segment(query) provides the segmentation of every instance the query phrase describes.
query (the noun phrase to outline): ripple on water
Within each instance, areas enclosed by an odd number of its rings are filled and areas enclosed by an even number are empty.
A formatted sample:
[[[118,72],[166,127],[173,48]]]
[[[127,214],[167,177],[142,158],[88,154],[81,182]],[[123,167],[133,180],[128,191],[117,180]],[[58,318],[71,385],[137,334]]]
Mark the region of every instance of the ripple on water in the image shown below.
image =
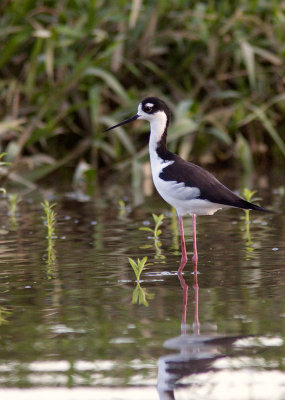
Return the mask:
[[[96,199],[92,202],[80,202],[57,198],[57,223],[55,237],[49,243],[39,200],[22,199],[16,218],[18,224],[12,231],[10,217],[4,214],[1,223],[7,234],[0,236],[0,313],[1,345],[0,382],[2,387],[19,387],[46,388],[82,386],[109,390],[107,398],[118,397],[118,390],[139,388],[129,398],[150,398],[145,390],[151,388],[155,397],[160,359],[167,360],[174,356],[176,369],[171,376],[171,369],[164,369],[164,388],[168,385],[167,375],[174,390],[185,390],[185,397],[204,398],[210,393],[213,399],[249,399],[242,391],[250,387],[251,393],[257,393],[254,400],[263,399],[269,386],[272,399],[281,400],[285,383],[283,369],[280,360],[285,359],[285,352],[282,333],[285,329],[285,312],[282,297],[285,279],[284,215],[272,216],[250,214],[250,223],[246,226],[243,213],[233,210],[208,217],[197,218],[197,231],[199,258],[199,289],[194,284],[191,259],[192,251],[191,219],[185,219],[185,231],[189,261],[183,275],[185,283],[182,287],[177,275],[180,257],[178,227],[170,213],[164,220],[159,238],[161,245],[158,252],[152,237],[147,239],[146,232],[140,231],[139,226],[152,226],[151,212],[161,213],[162,202],[152,209],[151,199],[128,214],[127,219],[120,218],[116,198],[113,206],[98,206]],[[135,259],[148,256],[149,266],[142,271],[141,281],[137,282],[127,257]],[[228,340],[241,335],[245,336],[232,345],[227,344],[221,353],[221,342],[213,348],[202,339],[221,335]],[[166,344],[173,341],[189,345],[186,349],[174,351],[166,348]],[[191,374],[191,366],[196,358],[205,367],[202,373]],[[277,203],[284,208],[284,198],[275,193]],[[281,391],[271,390],[276,382]],[[181,370],[181,377],[175,381],[177,372]],[[84,399],[79,391],[77,398]],[[115,386],[117,391],[109,395]],[[92,398],[100,398],[97,392]]]

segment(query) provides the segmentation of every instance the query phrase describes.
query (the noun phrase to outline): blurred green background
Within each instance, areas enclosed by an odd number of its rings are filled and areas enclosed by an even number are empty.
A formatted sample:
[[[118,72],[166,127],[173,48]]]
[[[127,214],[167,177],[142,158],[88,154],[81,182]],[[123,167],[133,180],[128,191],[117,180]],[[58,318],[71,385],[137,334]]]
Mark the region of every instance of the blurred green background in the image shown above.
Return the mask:
[[[2,158],[1,177],[29,185],[42,179],[63,167],[68,167],[74,176],[83,162],[90,179],[110,174],[115,169],[136,173],[148,158],[147,152],[148,124],[139,122],[104,135],[103,129],[135,113],[138,102],[147,95],[161,96],[169,105],[174,119],[169,135],[169,148],[190,160],[194,160],[205,166],[211,164],[235,167],[240,164],[242,172],[250,172],[256,165],[266,169],[284,166],[285,153],[284,134],[285,96],[284,85],[285,25],[285,1],[275,0],[205,1],[97,0],[2,0],[0,7],[0,153],[6,153]]]

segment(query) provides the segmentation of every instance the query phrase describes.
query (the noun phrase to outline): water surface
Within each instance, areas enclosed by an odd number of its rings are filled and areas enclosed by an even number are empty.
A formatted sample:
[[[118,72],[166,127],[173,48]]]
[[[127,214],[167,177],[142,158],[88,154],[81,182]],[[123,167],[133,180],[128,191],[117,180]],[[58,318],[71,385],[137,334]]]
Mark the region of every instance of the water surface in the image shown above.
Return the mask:
[[[133,209],[126,198],[124,208],[118,206],[119,197],[100,197],[100,201],[81,201],[75,196],[43,191],[22,196],[15,216],[8,214],[6,198],[1,199],[0,266],[0,372],[1,398],[26,399],[41,398],[70,399],[172,399],[285,399],[284,359],[285,305],[285,218],[282,212],[275,215],[252,212],[247,226],[243,210],[221,211],[210,217],[198,217],[197,222],[197,234],[199,258],[197,283],[192,273],[192,265],[189,261],[180,280],[177,274],[180,259],[179,240],[177,222],[168,206],[156,197]],[[56,202],[57,221],[56,234],[49,247],[41,202],[44,197]],[[153,227],[152,212],[166,214],[159,239],[162,246],[155,246],[153,236],[139,228],[145,226]],[[136,258],[148,257],[149,264],[143,272],[138,285],[127,257]],[[272,190],[270,198],[272,207],[285,212],[284,190]],[[186,218],[185,225],[187,248],[190,260],[192,251],[191,220]]]

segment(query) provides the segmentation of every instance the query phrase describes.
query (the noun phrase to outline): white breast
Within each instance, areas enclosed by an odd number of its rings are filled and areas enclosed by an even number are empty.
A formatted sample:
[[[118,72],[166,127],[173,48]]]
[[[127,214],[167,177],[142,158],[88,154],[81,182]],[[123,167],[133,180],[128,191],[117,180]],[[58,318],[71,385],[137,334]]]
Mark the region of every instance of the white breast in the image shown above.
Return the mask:
[[[212,215],[218,210],[224,207],[224,205],[213,203],[207,200],[199,199],[200,193],[200,189],[197,187],[191,187],[187,186],[183,183],[179,183],[175,181],[165,181],[159,177],[162,170],[168,166],[173,164],[174,160],[164,160],[158,156],[156,149],[159,142],[160,141],[166,125],[166,115],[162,112],[157,112],[154,120],[150,120],[151,128],[151,133],[149,141],[149,150],[152,174],[154,185],[161,196],[164,200],[175,208],[178,214],[182,216],[186,214],[208,215]]]
[[[150,151],[150,155],[152,175],[154,184],[158,192],[165,201],[174,207],[177,211],[178,215],[192,214],[203,215],[211,215],[224,206],[211,202],[207,200],[199,199],[200,193],[199,188],[186,186],[184,183],[179,183],[175,181],[166,181],[160,178],[159,176],[163,169],[175,162],[173,161],[165,161],[160,158],[155,151]]]

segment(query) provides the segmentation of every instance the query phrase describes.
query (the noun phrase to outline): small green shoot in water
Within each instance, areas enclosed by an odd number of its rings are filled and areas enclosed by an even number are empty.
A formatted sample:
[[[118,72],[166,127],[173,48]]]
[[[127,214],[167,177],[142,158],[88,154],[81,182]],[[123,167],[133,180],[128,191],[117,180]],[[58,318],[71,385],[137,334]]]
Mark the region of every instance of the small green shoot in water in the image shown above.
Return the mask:
[[[11,216],[15,216],[16,212],[17,206],[20,201],[18,194],[14,193],[15,194],[10,194],[8,197],[8,201],[9,201],[8,205],[9,213]]]
[[[17,193],[13,193],[15,194],[10,194],[8,197],[8,211],[10,218],[10,229],[15,231],[18,227],[18,223],[16,217],[16,213],[18,204],[20,201],[20,199]]]
[[[158,240],[159,236],[159,235],[163,232],[159,229],[163,222],[164,216],[164,214],[160,214],[159,216],[153,213],[154,214],[152,214],[155,225],[154,229],[147,227],[141,227],[138,229],[151,232],[156,240]]]
[[[147,307],[149,306],[147,299],[151,299],[150,300],[154,298],[154,294],[148,293],[145,289],[140,286],[140,276],[144,268],[147,264],[147,256],[140,260],[138,257],[137,262],[136,262],[131,258],[129,258],[129,261],[135,273],[136,277],[137,284],[136,287],[133,292],[132,299],[132,304],[142,304]]]
[[[246,201],[251,202],[255,202],[261,198],[258,198],[254,197],[255,193],[257,193],[257,191],[255,190],[251,191],[250,189],[246,188],[244,188],[243,193],[243,197],[244,197]],[[244,210],[245,214],[245,219],[248,224],[249,222],[249,214],[250,210]]]
[[[44,210],[46,218],[47,234],[48,243],[47,254],[47,274],[49,279],[51,279],[54,275],[54,269],[56,265],[56,254],[54,245],[55,237],[56,212],[52,209],[55,205],[55,203],[50,205],[49,201],[45,200],[43,204],[42,202],[41,204]]]
[[[140,276],[145,266],[149,264],[146,264],[147,260],[147,257],[145,257],[141,260],[138,258],[136,263],[132,258],[128,258],[131,265],[134,271],[136,276],[136,280],[138,281],[140,280]]]
[[[55,207],[55,202],[54,204],[50,204],[48,200],[45,200],[43,204],[42,202],[41,204],[44,210],[46,217],[46,224],[48,231],[48,235],[47,235],[49,240],[53,238],[55,234],[56,212],[53,209],[54,205]]]
[[[122,217],[126,216],[126,206],[125,202],[121,199],[118,202],[119,212],[119,216]]]
[[[155,225],[154,229],[153,229],[149,227],[140,227],[139,229],[144,231],[151,232],[154,237],[154,242],[156,250],[156,258],[165,258],[162,254],[161,256],[161,251],[160,246],[161,248],[161,243],[159,240],[159,234],[160,236],[162,232],[160,228],[163,223],[164,215],[164,214],[157,215],[153,213],[154,214],[152,214]],[[150,247],[148,246],[144,246],[144,248]]]
[[[245,214],[245,231],[246,247],[247,259],[248,259],[252,258],[254,249],[250,231],[250,210],[244,210]],[[258,192],[254,190],[252,192],[249,188],[244,188],[243,192],[243,196],[247,202],[255,202],[260,199],[258,198],[253,196]]]
[[[246,188],[244,188],[243,192],[243,196],[247,202],[248,201],[251,202],[259,200],[259,198],[254,198],[255,193],[257,193],[257,191],[255,190],[251,191],[250,189]]]

